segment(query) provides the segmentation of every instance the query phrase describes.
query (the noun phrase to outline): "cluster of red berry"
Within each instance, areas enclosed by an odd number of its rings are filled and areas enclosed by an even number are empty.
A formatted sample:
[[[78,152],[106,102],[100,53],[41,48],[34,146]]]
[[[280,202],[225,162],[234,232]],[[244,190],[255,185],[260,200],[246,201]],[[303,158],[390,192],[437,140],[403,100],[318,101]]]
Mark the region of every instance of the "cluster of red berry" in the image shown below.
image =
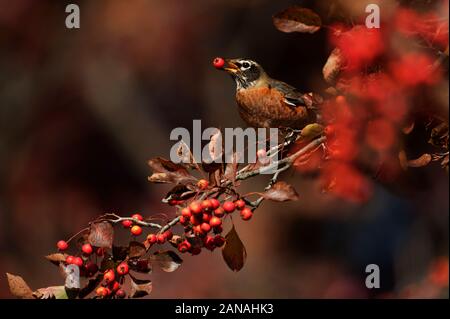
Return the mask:
[[[121,287],[121,283],[123,285],[124,277],[129,271],[129,267],[126,262],[122,262],[114,269],[109,269],[104,272],[103,277],[103,281],[101,285],[96,289],[96,295],[103,298],[114,296],[118,298],[124,298],[126,295],[125,291]]]
[[[96,290],[96,295],[103,298],[115,296],[118,298],[124,298],[126,295],[125,291],[121,288],[121,284],[123,284],[124,279],[124,275],[128,274],[129,270],[129,265],[125,262],[121,262],[114,272],[114,269],[107,269],[103,275],[103,281],[100,286]],[[66,265],[75,265],[79,267],[80,271],[80,276],[87,277],[92,277],[100,270],[97,264],[91,260],[90,256],[94,253],[94,248],[90,243],[85,243],[81,248],[82,253],[81,257],[79,256],[68,255],[65,261]],[[70,247],[66,241],[61,240],[57,242],[57,247],[59,251],[65,251]],[[100,257],[104,256],[105,252],[104,248],[95,248],[95,255]]]
[[[180,210],[178,221],[184,228],[184,236],[174,236],[171,230],[165,227],[158,232],[148,234],[144,242],[147,250],[155,244],[163,244],[167,242],[178,248],[181,253],[189,252],[193,255],[199,254],[203,248],[213,251],[216,247],[222,247],[225,243],[225,238],[221,235],[223,231],[222,222],[225,217],[238,210],[242,219],[247,221],[251,219],[253,214],[251,210],[243,199],[238,199],[234,201],[226,200],[222,202],[215,197],[202,200],[194,200]],[[96,290],[96,295],[101,298],[123,298],[127,295],[121,287],[124,282],[124,277],[129,271],[129,266],[125,260],[104,270],[101,284]],[[97,264],[92,261],[91,255],[105,256],[105,248],[94,247],[88,243],[84,243],[81,248],[80,256],[68,255],[65,260],[66,265],[77,265],[80,270],[80,276],[91,277],[97,274],[100,270]],[[133,236],[141,236],[146,225],[142,214],[136,213],[130,217],[122,218],[121,223],[124,228],[129,230]],[[204,179],[200,179],[196,186],[201,190],[206,190],[210,184]],[[57,243],[57,248],[61,251],[66,251],[70,245],[62,240]]]
[[[199,254],[202,248],[197,245],[192,245],[192,241],[199,242],[195,239],[201,239],[203,246],[207,249],[212,251],[217,247],[222,247],[226,240],[221,236],[223,230],[222,225],[222,221],[225,216],[234,212],[236,209],[240,211],[240,214],[243,220],[250,220],[253,214],[251,209],[247,207],[245,201],[241,199],[234,201],[225,201],[221,204],[219,200],[215,198],[211,198],[200,201],[193,201],[188,205],[181,209],[181,215],[179,219],[180,224],[184,226],[186,239],[182,241],[178,244],[178,250],[183,253],[188,252],[194,255]],[[206,189],[207,185],[207,180],[200,180],[198,184],[203,185]]]

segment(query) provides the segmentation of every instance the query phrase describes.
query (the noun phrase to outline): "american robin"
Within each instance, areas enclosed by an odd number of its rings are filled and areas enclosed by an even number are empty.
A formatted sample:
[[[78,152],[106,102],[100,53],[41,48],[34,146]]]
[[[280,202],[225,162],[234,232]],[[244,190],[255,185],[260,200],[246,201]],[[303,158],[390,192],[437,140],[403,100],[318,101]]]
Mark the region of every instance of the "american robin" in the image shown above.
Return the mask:
[[[281,81],[271,78],[257,62],[247,59],[240,58],[236,59],[228,59],[216,58],[213,62],[214,66],[229,73],[236,82],[236,99],[239,109],[240,116],[248,125],[253,127],[302,129],[305,125],[316,122],[316,114],[315,109],[321,102],[321,98],[317,95],[311,93],[305,94],[300,92],[295,88]]]

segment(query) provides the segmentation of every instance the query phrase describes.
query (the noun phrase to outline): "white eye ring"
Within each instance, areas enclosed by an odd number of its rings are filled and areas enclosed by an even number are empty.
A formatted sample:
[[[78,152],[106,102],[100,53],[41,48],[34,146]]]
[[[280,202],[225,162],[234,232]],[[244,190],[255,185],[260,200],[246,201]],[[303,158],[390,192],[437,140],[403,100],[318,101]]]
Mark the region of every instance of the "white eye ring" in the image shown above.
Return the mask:
[[[251,66],[252,65],[248,62],[246,61],[244,61],[240,64],[242,64],[241,68],[242,70],[246,70],[250,68]]]

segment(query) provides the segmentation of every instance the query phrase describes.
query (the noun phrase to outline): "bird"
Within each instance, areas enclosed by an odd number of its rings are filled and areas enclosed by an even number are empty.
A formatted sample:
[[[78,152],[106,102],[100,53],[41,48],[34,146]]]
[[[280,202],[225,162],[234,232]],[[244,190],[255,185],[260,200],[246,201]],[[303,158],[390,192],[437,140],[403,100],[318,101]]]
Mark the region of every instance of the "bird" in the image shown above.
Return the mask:
[[[251,127],[260,128],[301,129],[310,123],[314,123],[317,119],[316,111],[323,99],[318,95],[311,93],[302,93],[294,87],[284,82],[272,78],[266,73],[261,65],[250,59],[245,58],[225,59],[218,57],[213,60],[213,64],[217,69],[225,71],[230,74],[236,84],[236,100],[241,118]]]

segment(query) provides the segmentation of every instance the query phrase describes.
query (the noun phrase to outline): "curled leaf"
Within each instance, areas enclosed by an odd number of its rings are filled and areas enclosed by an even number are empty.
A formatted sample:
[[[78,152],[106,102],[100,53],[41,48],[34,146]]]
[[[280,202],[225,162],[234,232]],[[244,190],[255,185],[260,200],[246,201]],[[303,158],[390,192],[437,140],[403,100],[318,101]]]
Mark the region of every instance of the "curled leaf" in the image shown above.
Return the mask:
[[[265,198],[269,200],[281,202],[288,201],[298,200],[299,197],[293,186],[282,181],[281,181],[274,183],[271,188],[261,195]]]
[[[411,167],[422,167],[427,165],[431,162],[432,158],[433,157],[429,154],[426,153],[416,159],[410,160],[408,160],[408,166]]]
[[[331,84],[335,84],[340,72],[344,65],[344,58],[339,48],[335,48],[331,53],[326,62],[322,70],[323,77],[326,82]]]
[[[65,262],[66,259],[68,255],[67,254],[59,253],[53,253],[55,254],[51,254],[44,257],[52,263],[58,266],[61,262]]]
[[[89,243],[93,246],[104,248],[112,248],[114,231],[113,226],[109,222],[103,221],[104,222],[95,223],[91,224],[89,233],[88,238]]]
[[[154,253],[153,257],[153,261],[157,263],[163,271],[168,272],[172,272],[176,270],[182,264],[183,260],[174,252],[169,250],[164,250],[166,251],[158,251]]]
[[[22,277],[10,274],[11,273],[6,273],[7,279],[9,286],[11,294],[15,296],[16,297],[23,299],[32,299],[33,297],[33,292],[27,284]]]
[[[148,161],[148,164],[153,171],[153,174],[147,179],[151,182],[160,183],[179,183],[183,184],[194,181],[196,179],[188,173],[187,169],[183,165],[174,163],[172,161],[159,157],[157,157]]]
[[[322,24],[321,19],[316,13],[309,9],[298,6],[291,6],[285,10],[280,12],[273,16],[273,23],[276,28],[280,31],[288,33],[294,32],[309,33],[313,33],[319,30]]]
[[[234,225],[230,231],[229,231],[225,237],[226,242],[224,247],[222,251],[222,256],[229,268],[233,271],[240,271],[243,267],[245,263],[246,257],[247,255],[245,247],[236,231]]]
[[[152,290],[152,284],[151,280],[145,279],[139,279],[135,277],[130,274],[131,282],[131,286],[130,297],[133,298],[140,298],[146,296],[150,294]]]

